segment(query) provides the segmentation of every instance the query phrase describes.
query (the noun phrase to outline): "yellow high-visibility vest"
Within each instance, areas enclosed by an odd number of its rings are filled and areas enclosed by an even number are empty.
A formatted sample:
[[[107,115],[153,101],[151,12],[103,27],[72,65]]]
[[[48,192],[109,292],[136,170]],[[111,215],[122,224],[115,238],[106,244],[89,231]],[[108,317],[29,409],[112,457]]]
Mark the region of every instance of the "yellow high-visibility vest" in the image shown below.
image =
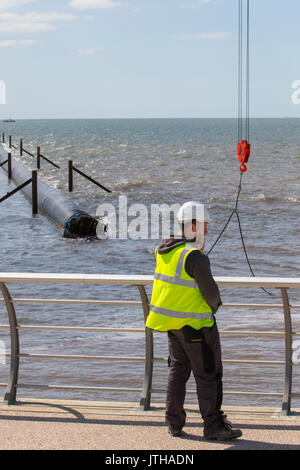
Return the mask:
[[[149,315],[146,322],[146,326],[152,329],[160,331],[166,331],[174,329],[180,329],[187,325],[192,327],[197,330],[203,327],[211,327],[214,323],[214,319],[211,308],[205,300],[194,278],[190,277],[185,270],[185,262],[189,253],[196,249],[184,244],[174,248],[169,253],[163,254],[159,254],[156,249],[156,267]]]

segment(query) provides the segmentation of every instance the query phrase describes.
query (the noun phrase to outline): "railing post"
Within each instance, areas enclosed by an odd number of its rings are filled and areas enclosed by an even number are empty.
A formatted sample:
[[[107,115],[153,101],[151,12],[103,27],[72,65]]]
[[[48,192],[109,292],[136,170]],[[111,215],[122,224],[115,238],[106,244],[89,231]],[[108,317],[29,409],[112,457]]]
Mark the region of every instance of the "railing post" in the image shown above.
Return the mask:
[[[10,374],[4,398],[4,400],[8,405],[12,404],[16,402],[17,385],[18,381],[19,361],[19,338],[17,324],[17,320],[15,311],[12,299],[7,288],[5,284],[0,283],[0,288],[2,292],[6,305],[10,327],[11,345],[11,353],[10,370]]]
[[[286,416],[290,413],[291,405],[292,381],[293,364],[292,363],[292,328],[291,315],[289,301],[287,292],[287,288],[281,288],[281,292],[282,296],[284,313],[285,331],[285,380],[283,397],[282,406],[282,415]]]
[[[73,163],[70,159],[68,162],[68,174],[69,188],[69,192],[72,192],[73,190]]]
[[[140,407],[143,411],[147,411],[150,409],[151,399],[151,392],[153,372],[153,331],[145,326],[146,355],[145,362],[144,380],[142,394],[140,401]],[[149,313],[149,304],[146,292],[144,286],[138,286],[143,306],[144,316],[145,323]]]
[[[24,139],[20,138],[20,156],[24,155],[23,154],[23,140]]]
[[[2,143],[5,143],[5,134],[6,133],[2,132]]]
[[[38,214],[38,205],[37,201],[38,197],[37,184],[38,184],[37,179],[37,170],[33,170],[32,173],[32,214],[34,215]]]

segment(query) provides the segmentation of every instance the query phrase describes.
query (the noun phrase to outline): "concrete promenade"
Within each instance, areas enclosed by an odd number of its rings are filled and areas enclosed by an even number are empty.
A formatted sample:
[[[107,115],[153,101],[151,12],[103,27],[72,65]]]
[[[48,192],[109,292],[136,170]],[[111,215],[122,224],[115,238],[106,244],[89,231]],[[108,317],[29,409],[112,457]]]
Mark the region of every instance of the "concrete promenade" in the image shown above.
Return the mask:
[[[164,421],[164,405],[153,404],[151,411],[145,412],[140,411],[136,403],[123,403],[76,401],[21,399],[16,405],[8,406],[1,401],[0,406],[0,450],[145,450],[168,451],[227,450],[300,450],[300,409],[294,410],[291,416],[281,417],[276,408],[223,407],[229,420],[243,431],[242,438],[229,442],[206,442],[202,436],[203,430],[197,406],[187,405],[187,421],[184,438],[173,438],[168,433]]]

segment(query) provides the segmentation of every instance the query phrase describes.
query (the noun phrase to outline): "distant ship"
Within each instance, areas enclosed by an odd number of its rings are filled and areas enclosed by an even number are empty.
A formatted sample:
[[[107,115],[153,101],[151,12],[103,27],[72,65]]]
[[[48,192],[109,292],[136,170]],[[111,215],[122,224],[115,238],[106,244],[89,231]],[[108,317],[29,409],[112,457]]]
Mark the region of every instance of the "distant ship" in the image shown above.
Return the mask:
[[[12,123],[17,122],[15,120],[11,119],[6,119],[8,120],[3,120],[4,123]]]

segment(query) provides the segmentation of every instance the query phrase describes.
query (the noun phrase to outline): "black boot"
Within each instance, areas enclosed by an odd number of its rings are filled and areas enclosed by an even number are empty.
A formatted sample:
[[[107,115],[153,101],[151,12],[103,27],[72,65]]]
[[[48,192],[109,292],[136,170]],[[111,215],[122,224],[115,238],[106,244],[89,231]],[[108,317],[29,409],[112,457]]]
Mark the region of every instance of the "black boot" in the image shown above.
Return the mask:
[[[221,415],[211,431],[210,429],[204,431],[204,435],[205,439],[210,440],[222,441],[229,440],[233,440],[238,438],[242,436],[242,431],[239,429],[234,429],[229,421],[226,420],[226,415]]]

